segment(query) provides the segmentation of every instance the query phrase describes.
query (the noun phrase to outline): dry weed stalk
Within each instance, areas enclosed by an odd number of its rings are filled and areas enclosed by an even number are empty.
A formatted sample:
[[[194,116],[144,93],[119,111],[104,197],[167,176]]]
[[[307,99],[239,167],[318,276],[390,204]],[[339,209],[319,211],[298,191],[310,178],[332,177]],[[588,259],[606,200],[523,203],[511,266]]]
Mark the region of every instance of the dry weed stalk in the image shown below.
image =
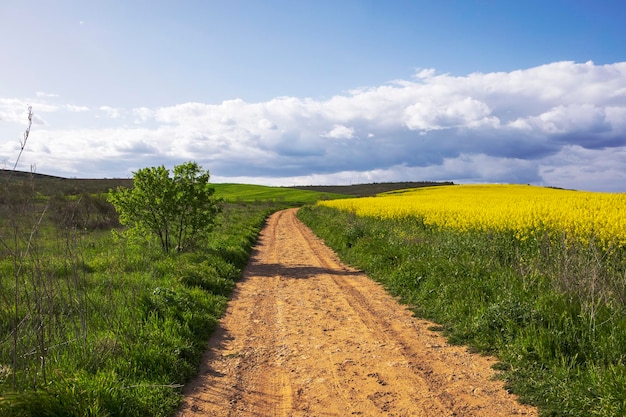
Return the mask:
[[[21,140],[18,154],[12,169],[4,177],[2,206],[4,219],[0,225],[0,248],[4,253],[1,259],[10,259],[12,264],[12,276],[9,281],[0,280],[1,298],[0,310],[7,319],[6,326],[10,333],[6,340],[0,340],[0,348],[6,342],[5,356],[11,356],[10,368],[0,360],[5,380],[9,372],[14,392],[29,386],[34,387],[49,379],[48,364],[49,351],[79,339],[84,339],[86,334],[85,311],[86,306],[84,281],[80,275],[81,255],[75,233],[68,231],[64,237],[62,260],[50,252],[50,245],[42,229],[47,222],[48,200],[40,201],[35,190],[34,166],[31,166],[30,182],[17,177],[18,164],[29,140],[34,114],[30,105],[28,111],[28,125]],[[67,340],[72,326],[74,336],[73,340]],[[55,264],[61,264],[60,268],[55,268]],[[8,343],[12,343],[9,354]]]

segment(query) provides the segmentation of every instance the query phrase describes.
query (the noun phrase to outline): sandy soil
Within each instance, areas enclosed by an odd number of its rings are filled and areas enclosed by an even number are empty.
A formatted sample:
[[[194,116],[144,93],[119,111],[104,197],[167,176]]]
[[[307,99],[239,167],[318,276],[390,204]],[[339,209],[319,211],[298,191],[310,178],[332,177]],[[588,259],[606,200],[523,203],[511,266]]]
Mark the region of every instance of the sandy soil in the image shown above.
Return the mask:
[[[494,380],[493,359],[470,353],[463,347],[448,345],[442,336],[428,329],[433,323],[415,318],[409,310],[387,294],[382,287],[362,274],[342,264],[333,253],[295,217],[296,209],[275,213],[269,220],[218,329],[210,341],[199,376],[185,388],[186,397],[176,416],[488,416],[537,415],[537,409],[519,404],[514,396],[504,391],[502,382]]]

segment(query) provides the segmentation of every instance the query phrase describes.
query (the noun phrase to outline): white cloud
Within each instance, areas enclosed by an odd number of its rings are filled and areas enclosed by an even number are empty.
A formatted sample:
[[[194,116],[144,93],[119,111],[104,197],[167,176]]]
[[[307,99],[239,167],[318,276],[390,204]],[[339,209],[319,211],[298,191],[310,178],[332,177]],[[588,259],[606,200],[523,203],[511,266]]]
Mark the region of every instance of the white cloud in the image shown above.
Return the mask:
[[[54,106],[42,102],[43,110],[60,117],[80,110],[86,121],[100,117],[98,127],[87,124],[80,129],[41,130],[36,133],[49,149],[49,154],[32,152],[41,170],[53,167],[58,174],[84,172],[84,177],[103,172],[112,177],[142,166],[196,159],[219,178],[260,179],[266,183],[315,183],[369,181],[431,180],[517,182],[588,188],[608,188],[599,184],[626,177],[626,164],[622,157],[626,152],[626,62],[600,66],[592,63],[558,62],[523,70],[462,76],[439,75],[433,70],[418,70],[414,78],[373,87],[356,89],[324,100],[279,97],[265,102],[249,103],[239,99],[225,101],[219,104],[188,103],[158,108],[139,107],[130,111],[104,106],[94,109],[74,105]],[[0,99],[0,121],[23,121],[23,100]],[[592,183],[582,175],[581,160]],[[606,157],[613,162],[608,164],[600,162]]]
[[[33,123],[38,124],[45,124],[44,119],[39,115],[42,113],[49,113],[56,112],[59,108],[59,107],[37,99],[33,100],[10,98],[0,98],[0,120],[5,122],[23,124],[27,123],[28,107],[32,107],[35,115],[33,119]]]
[[[408,106],[405,111],[406,119],[405,123],[408,128],[412,130],[434,130],[452,128],[476,126],[480,125],[480,122],[490,116],[491,112],[488,106],[484,103],[469,97],[445,97],[445,99],[438,102],[433,100],[428,100]]]
[[[267,119],[264,118],[260,120],[259,121],[258,125],[260,129],[269,130],[273,130],[277,129],[277,125],[271,121]]]
[[[101,106],[99,109],[103,112],[104,112],[106,116],[113,119],[117,119],[121,117],[121,115],[120,110],[109,106]]]
[[[436,75],[436,70],[432,68],[426,69],[424,69],[418,68],[415,75],[415,78],[420,79],[426,79],[431,78]]]
[[[591,104],[574,104],[568,106],[560,105],[549,110],[537,116],[533,116],[518,119],[510,124],[511,127],[529,131],[533,131],[548,134],[564,134],[570,132],[598,132],[607,131],[612,129],[612,125],[607,119],[604,108],[597,107]]]
[[[350,139],[354,138],[355,132],[353,128],[340,125],[335,125],[328,131],[321,135],[324,137],[334,139]]]
[[[566,145],[555,154],[541,161],[539,172],[545,183],[558,187],[613,192],[625,192],[626,176],[626,147],[622,146],[617,148],[605,149],[588,149],[575,145]]]
[[[0,98],[0,122],[20,123],[24,123],[27,119],[27,108],[28,104],[22,100],[7,98]]]

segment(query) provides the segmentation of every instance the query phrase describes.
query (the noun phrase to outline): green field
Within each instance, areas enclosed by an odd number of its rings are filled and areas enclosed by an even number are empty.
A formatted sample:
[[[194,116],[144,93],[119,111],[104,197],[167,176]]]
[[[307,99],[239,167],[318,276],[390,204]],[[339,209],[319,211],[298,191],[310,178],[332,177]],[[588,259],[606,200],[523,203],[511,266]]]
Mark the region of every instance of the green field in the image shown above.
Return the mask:
[[[296,205],[311,204],[319,200],[345,198],[349,196],[342,194],[310,190],[302,190],[286,187],[274,187],[258,185],[220,183],[214,185],[216,192],[216,196],[231,202],[254,202],[269,201]]]
[[[383,192],[428,186],[445,185],[452,185],[452,182],[391,182],[345,185],[276,187],[257,185],[226,183],[219,183],[213,184],[217,195],[229,201],[283,201],[291,203],[313,203],[318,200],[352,197],[372,196]],[[119,186],[126,187],[131,187],[134,180],[121,178],[103,179],[87,179],[67,178],[24,172],[14,172],[0,169],[0,183],[10,175],[12,176],[12,181],[27,184],[32,184],[37,192],[47,195],[61,194],[102,193]]]
[[[525,401],[539,406],[543,416],[626,416],[626,291],[623,286],[626,267],[624,250],[604,253],[593,247],[564,245],[539,239],[522,243],[507,233],[467,233],[430,226],[414,219],[381,220],[357,217],[352,213],[314,206],[315,201],[374,194],[382,188],[386,191],[405,188],[407,183],[292,188],[237,184],[214,184],[217,196],[224,200],[217,226],[202,247],[192,252],[164,254],[156,243],[123,235],[105,193],[117,186],[132,186],[132,179],[66,179],[21,173],[11,178],[0,176],[0,343],[0,416],[169,416],[181,399],[182,386],[195,375],[205,345],[246,263],[267,216],[278,209],[305,205],[298,215],[348,263],[363,270],[412,307],[417,315],[435,321],[452,343],[467,344],[474,350],[499,356],[506,385]],[[620,283],[610,295],[576,282]]]
[[[327,193],[334,193],[356,197],[374,196],[378,194],[399,190],[412,189],[424,187],[454,185],[454,182],[444,182],[422,181],[414,182],[388,182],[346,185],[327,185],[295,186],[293,188],[310,191],[315,191]]]

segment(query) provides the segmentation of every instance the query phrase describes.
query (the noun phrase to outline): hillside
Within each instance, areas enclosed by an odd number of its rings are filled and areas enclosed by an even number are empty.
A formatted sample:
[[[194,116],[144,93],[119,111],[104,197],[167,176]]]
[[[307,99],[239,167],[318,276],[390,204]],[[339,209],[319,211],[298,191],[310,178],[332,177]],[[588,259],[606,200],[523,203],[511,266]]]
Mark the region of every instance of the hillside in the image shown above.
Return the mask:
[[[454,182],[441,182],[422,181],[418,182],[389,182],[362,184],[346,185],[338,185],[298,186],[290,187],[302,190],[307,190],[348,195],[357,197],[372,196],[380,193],[402,189],[449,185],[454,185]]]
[[[119,178],[109,179],[88,179],[66,178],[42,174],[19,171],[0,170],[0,183],[10,179],[12,184],[28,186],[32,186],[36,192],[46,195],[67,195],[87,193],[103,193],[121,186],[128,187],[132,186],[132,179],[123,179]]]
[[[348,195],[326,192],[315,190],[303,190],[285,187],[277,187],[257,185],[222,183],[213,184],[216,191],[216,195],[227,201],[236,202],[246,202],[269,201],[301,204],[314,203],[319,200],[326,200],[350,197]]]
[[[420,181],[418,182],[388,182],[346,185],[320,185],[281,187],[275,187],[255,185],[220,183],[213,184],[218,195],[228,200],[234,201],[236,200],[250,202],[269,199],[278,201],[301,202],[308,202],[320,199],[335,199],[344,196],[358,197],[371,196],[385,192],[403,189],[433,186],[454,185],[454,182],[442,182]],[[33,186],[35,191],[47,195],[54,195],[58,194],[67,195],[87,193],[104,193],[119,186],[128,187],[132,186],[133,179],[116,178],[90,179],[66,178],[42,174],[19,171],[0,170],[0,182],[10,177],[12,182],[19,184]]]

